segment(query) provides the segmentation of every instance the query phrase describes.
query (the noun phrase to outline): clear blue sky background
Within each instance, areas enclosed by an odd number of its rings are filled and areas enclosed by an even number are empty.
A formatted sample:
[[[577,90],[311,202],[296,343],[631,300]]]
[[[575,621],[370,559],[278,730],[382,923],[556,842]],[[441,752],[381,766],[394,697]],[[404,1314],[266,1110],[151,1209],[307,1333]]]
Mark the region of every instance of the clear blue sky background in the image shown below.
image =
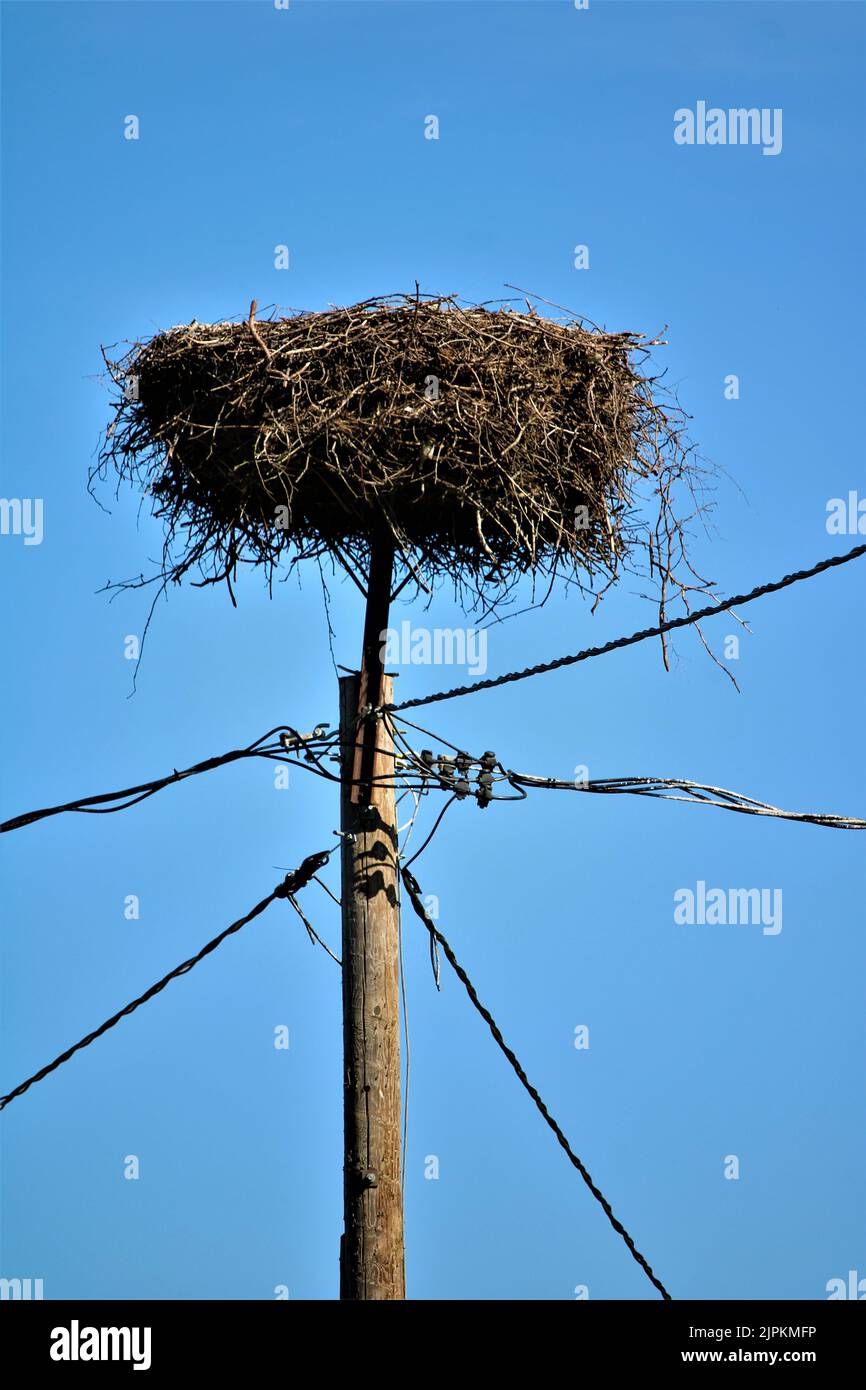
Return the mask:
[[[2,814],[122,786],[248,741],[274,724],[336,720],[336,689],[316,568],[267,593],[255,575],[240,583],[236,612],[223,591],[178,589],[156,613],[134,697],[123,638],[141,633],[150,599],[134,592],[109,603],[99,587],[149,568],[162,532],[130,492],[100,512],[84,488],[109,408],[98,347],[182,322],[245,314],[251,299],[309,310],[420,285],[479,301],[524,285],[613,329],[670,330],[657,357],[693,418],[692,437],[722,470],[713,534],[695,536],[697,566],[730,593],[856,544],[825,532],[826,501],[865,486],[862,445],[864,8],[850,4],[562,3],[292,3],[287,13],[263,3],[10,3],[3,5],[3,496],[44,498],[44,543],[0,538],[5,579]],[[667,803],[538,794],[521,806],[454,808],[417,869],[424,891],[440,896],[441,924],[591,1173],[675,1297],[824,1298],[827,1280],[865,1269],[862,1098],[863,836]],[[340,973],[280,905],[2,1115],[3,1276],[44,1278],[46,1297],[270,1298],[281,1283],[296,1297],[336,1297],[341,1208]],[[654,643],[428,711],[426,723],[461,746],[495,749],[509,765],[556,775],[679,775],[733,787],[786,807],[864,814],[862,561],[750,607],[733,689],[687,632],[666,675]],[[329,843],[338,812],[330,787],[298,772],[277,792],[267,762],[216,772],[114,817],[62,817],[4,838],[2,1090],[10,1088],[148,986],[264,895],[285,867]],[[405,941],[412,1057],[406,1213],[410,1296],[500,1298],[657,1297],[538,1117],[447,968],[435,994],[423,929],[407,915]],[[593,645],[653,620],[628,580],[594,614],[574,595],[490,631],[492,674]],[[783,151],[675,146],[672,113],[698,102],[784,109]],[[699,881],[783,889],[783,931],[675,925],[672,894]],[[357,665],[361,610],[353,587],[332,584],[337,661]],[[440,666],[401,674],[401,697],[452,685],[466,673]],[[337,910],[314,885],[304,903],[327,940],[339,942]],[[423,622],[450,627],[458,618],[446,589]],[[705,629],[715,651],[738,626],[722,616]],[[590,246],[590,270],[572,268],[575,244]],[[140,894],[141,920],[124,920],[124,898]],[[275,244],[290,246],[291,269],[273,269]],[[127,114],[140,116],[140,141],[122,138]],[[740,400],[724,400],[726,374],[740,375]],[[272,1047],[277,1024],[290,1027],[290,1051]],[[423,139],[427,114],[441,121],[439,142]],[[575,1025],[589,1025],[590,1049],[574,1049]],[[127,1154],[140,1157],[140,1180],[123,1178]],[[740,1180],[723,1178],[727,1154],[740,1157]],[[440,1180],[424,1180],[429,1154],[440,1158]]]

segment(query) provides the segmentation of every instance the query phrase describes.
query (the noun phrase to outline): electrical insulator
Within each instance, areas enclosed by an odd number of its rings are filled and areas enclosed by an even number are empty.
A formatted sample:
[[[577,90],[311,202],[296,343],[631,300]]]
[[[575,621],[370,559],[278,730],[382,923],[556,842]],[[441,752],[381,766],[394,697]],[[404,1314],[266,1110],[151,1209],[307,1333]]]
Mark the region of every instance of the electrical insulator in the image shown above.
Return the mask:
[[[449,790],[453,788],[454,776],[454,767],[453,760],[442,754],[438,760],[438,765],[440,784],[443,788]]]
[[[493,778],[492,773],[488,771],[484,771],[478,775],[478,787],[477,798],[479,806],[484,810],[493,798]]]

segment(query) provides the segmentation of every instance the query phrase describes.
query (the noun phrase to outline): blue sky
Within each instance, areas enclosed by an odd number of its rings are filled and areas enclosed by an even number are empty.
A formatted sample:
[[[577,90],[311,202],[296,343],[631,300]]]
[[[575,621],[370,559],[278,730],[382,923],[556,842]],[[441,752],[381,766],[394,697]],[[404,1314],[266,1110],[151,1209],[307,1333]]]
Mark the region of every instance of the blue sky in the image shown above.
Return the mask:
[[[728,594],[850,548],[858,537],[827,535],[827,501],[866,488],[856,402],[861,395],[864,9],[851,3],[487,3],[117,3],[3,4],[3,497],[44,499],[43,543],[4,534],[3,815],[129,784],[252,740],[276,723],[336,722],[336,685],[316,568],[267,591],[255,574],[240,581],[236,611],[223,591],[180,588],[156,611],[133,699],[124,639],[143,630],[149,597],[96,591],[150,567],[162,533],[130,491],[94,506],[85,482],[110,411],[99,348],[179,323],[245,314],[251,300],[305,310],[420,287],[481,301],[523,286],[611,328],[668,333],[656,356],[692,417],[691,435],[720,471],[711,533],[694,536],[696,565]],[[424,891],[440,897],[440,924],[589,1171],[676,1298],[824,1298],[827,1280],[865,1269],[862,1096],[863,837],[665,802],[538,793],[521,805],[455,807],[416,869]],[[341,1207],[340,972],[280,905],[2,1114],[3,1277],[43,1277],[46,1297],[209,1298],[336,1297]],[[860,561],[743,610],[750,634],[722,616],[704,629],[714,651],[740,632],[739,696],[689,633],[679,634],[670,675],[650,642],[575,668],[431,708],[420,721],[460,746],[495,749],[509,766],[559,776],[678,775],[733,788],[789,808],[863,814],[863,570]],[[297,772],[277,791],[269,764],[245,763],[168,791],[116,817],[60,817],[4,838],[2,1090],[18,1083],[241,915],[304,855],[330,845],[338,813],[330,786]],[[420,1298],[607,1298],[657,1297],[546,1130],[447,968],[437,995],[422,927],[407,913],[404,929],[411,1057],[406,1215],[408,1294]],[[627,579],[594,613],[573,594],[489,630],[489,673],[507,672],[648,625],[652,611]],[[782,889],[784,929],[676,925],[673,892],[697,883]],[[783,110],[783,150],[676,145],[673,112],[697,104]],[[336,661],[357,665],[362,612],[355,589],[331,583]],[[399,698],[461,683],[466,673],[442,666],[402,671]],[[339,942],[337,908],[313,885],[303,902],[323,936]],[[426,616],[399,605],[395,617],[449,627],[460,619],[445,587]],[[140,140],[123,139],[127,115],[140,116]],[[275,245],[290,247],[290,269],[274,269]],[[589,246],[590,269],[573,268],[575,245]],[[140,920],[124,920],[127,895],[140,896]],[[287,1053],[272,1047],[278,1024],[291,1030]],[[424,140],[427,115],[439,116],[440,139]],[[724,1178],[726,1155],[739,1157],[740,1179]],[[426,1156],[439,1157],[440,1179],[424,1179]],[[129,1154],[140,1160],[138,1181],[123,1178]]]

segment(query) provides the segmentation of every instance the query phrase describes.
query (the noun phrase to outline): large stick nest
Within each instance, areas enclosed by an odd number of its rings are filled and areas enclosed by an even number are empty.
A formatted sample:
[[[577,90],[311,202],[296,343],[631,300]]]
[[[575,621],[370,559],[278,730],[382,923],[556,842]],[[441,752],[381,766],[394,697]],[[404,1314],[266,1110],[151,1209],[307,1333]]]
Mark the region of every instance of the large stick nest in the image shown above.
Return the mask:
[[[124,392],[100,456],[99,474],[108,465],[150,494],[167,529],[160,577],[177,581],[194,566],[208,583],[232,579],[243,562],[273,569],[284,560],[327,555],[352,572],[366,571],[371,546],[392,539],[398,567],[425,585],[443,573],[490,604],[524,573],[566,574],[591,591],[614,580],[621,566],[640,552],[666,581],[683,555],[682,530],[671,500],[675,483],[694,480],[680,409],[659,398],[658,378],[640,374],[650,346],[635,334],[594,331],[572,317],[556,320],[504,304],[486,307],[415,294],[287,317],[174,327],[134,346],[108,367]]]

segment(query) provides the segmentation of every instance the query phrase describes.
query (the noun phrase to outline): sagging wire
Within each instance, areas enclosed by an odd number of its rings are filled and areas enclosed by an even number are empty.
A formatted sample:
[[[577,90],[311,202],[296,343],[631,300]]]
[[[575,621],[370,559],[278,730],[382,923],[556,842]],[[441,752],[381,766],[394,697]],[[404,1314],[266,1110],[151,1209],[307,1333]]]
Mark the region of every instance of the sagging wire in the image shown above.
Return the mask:
[[[593,794],[629,794],[710,806],[739,813],[776,818],[840,829],[866,830],[866,819],[814,812],[807,813],[788,811],[733,791],[684,779],[646,777],[618,778],[567,781],[511,771],[508,778],[512,785],[529,789],[545,789],[578,791]]]
[[[312,760],[323,775],[332,776],[322,767],[316,748],[330,746],[338,735],[300,735],[288,725],[278,725],[248,745],[202,761],[182,770],[173,769],[170,774],[115,792],[96,794],[53,806],[24,813],[0,823],[0,834],[12,831],[62,813],[107,814],[130,808],[168,786],[243,759],[260,757],[304,768]],[[289,752],[304,750],[304,762],[288,756]]]

